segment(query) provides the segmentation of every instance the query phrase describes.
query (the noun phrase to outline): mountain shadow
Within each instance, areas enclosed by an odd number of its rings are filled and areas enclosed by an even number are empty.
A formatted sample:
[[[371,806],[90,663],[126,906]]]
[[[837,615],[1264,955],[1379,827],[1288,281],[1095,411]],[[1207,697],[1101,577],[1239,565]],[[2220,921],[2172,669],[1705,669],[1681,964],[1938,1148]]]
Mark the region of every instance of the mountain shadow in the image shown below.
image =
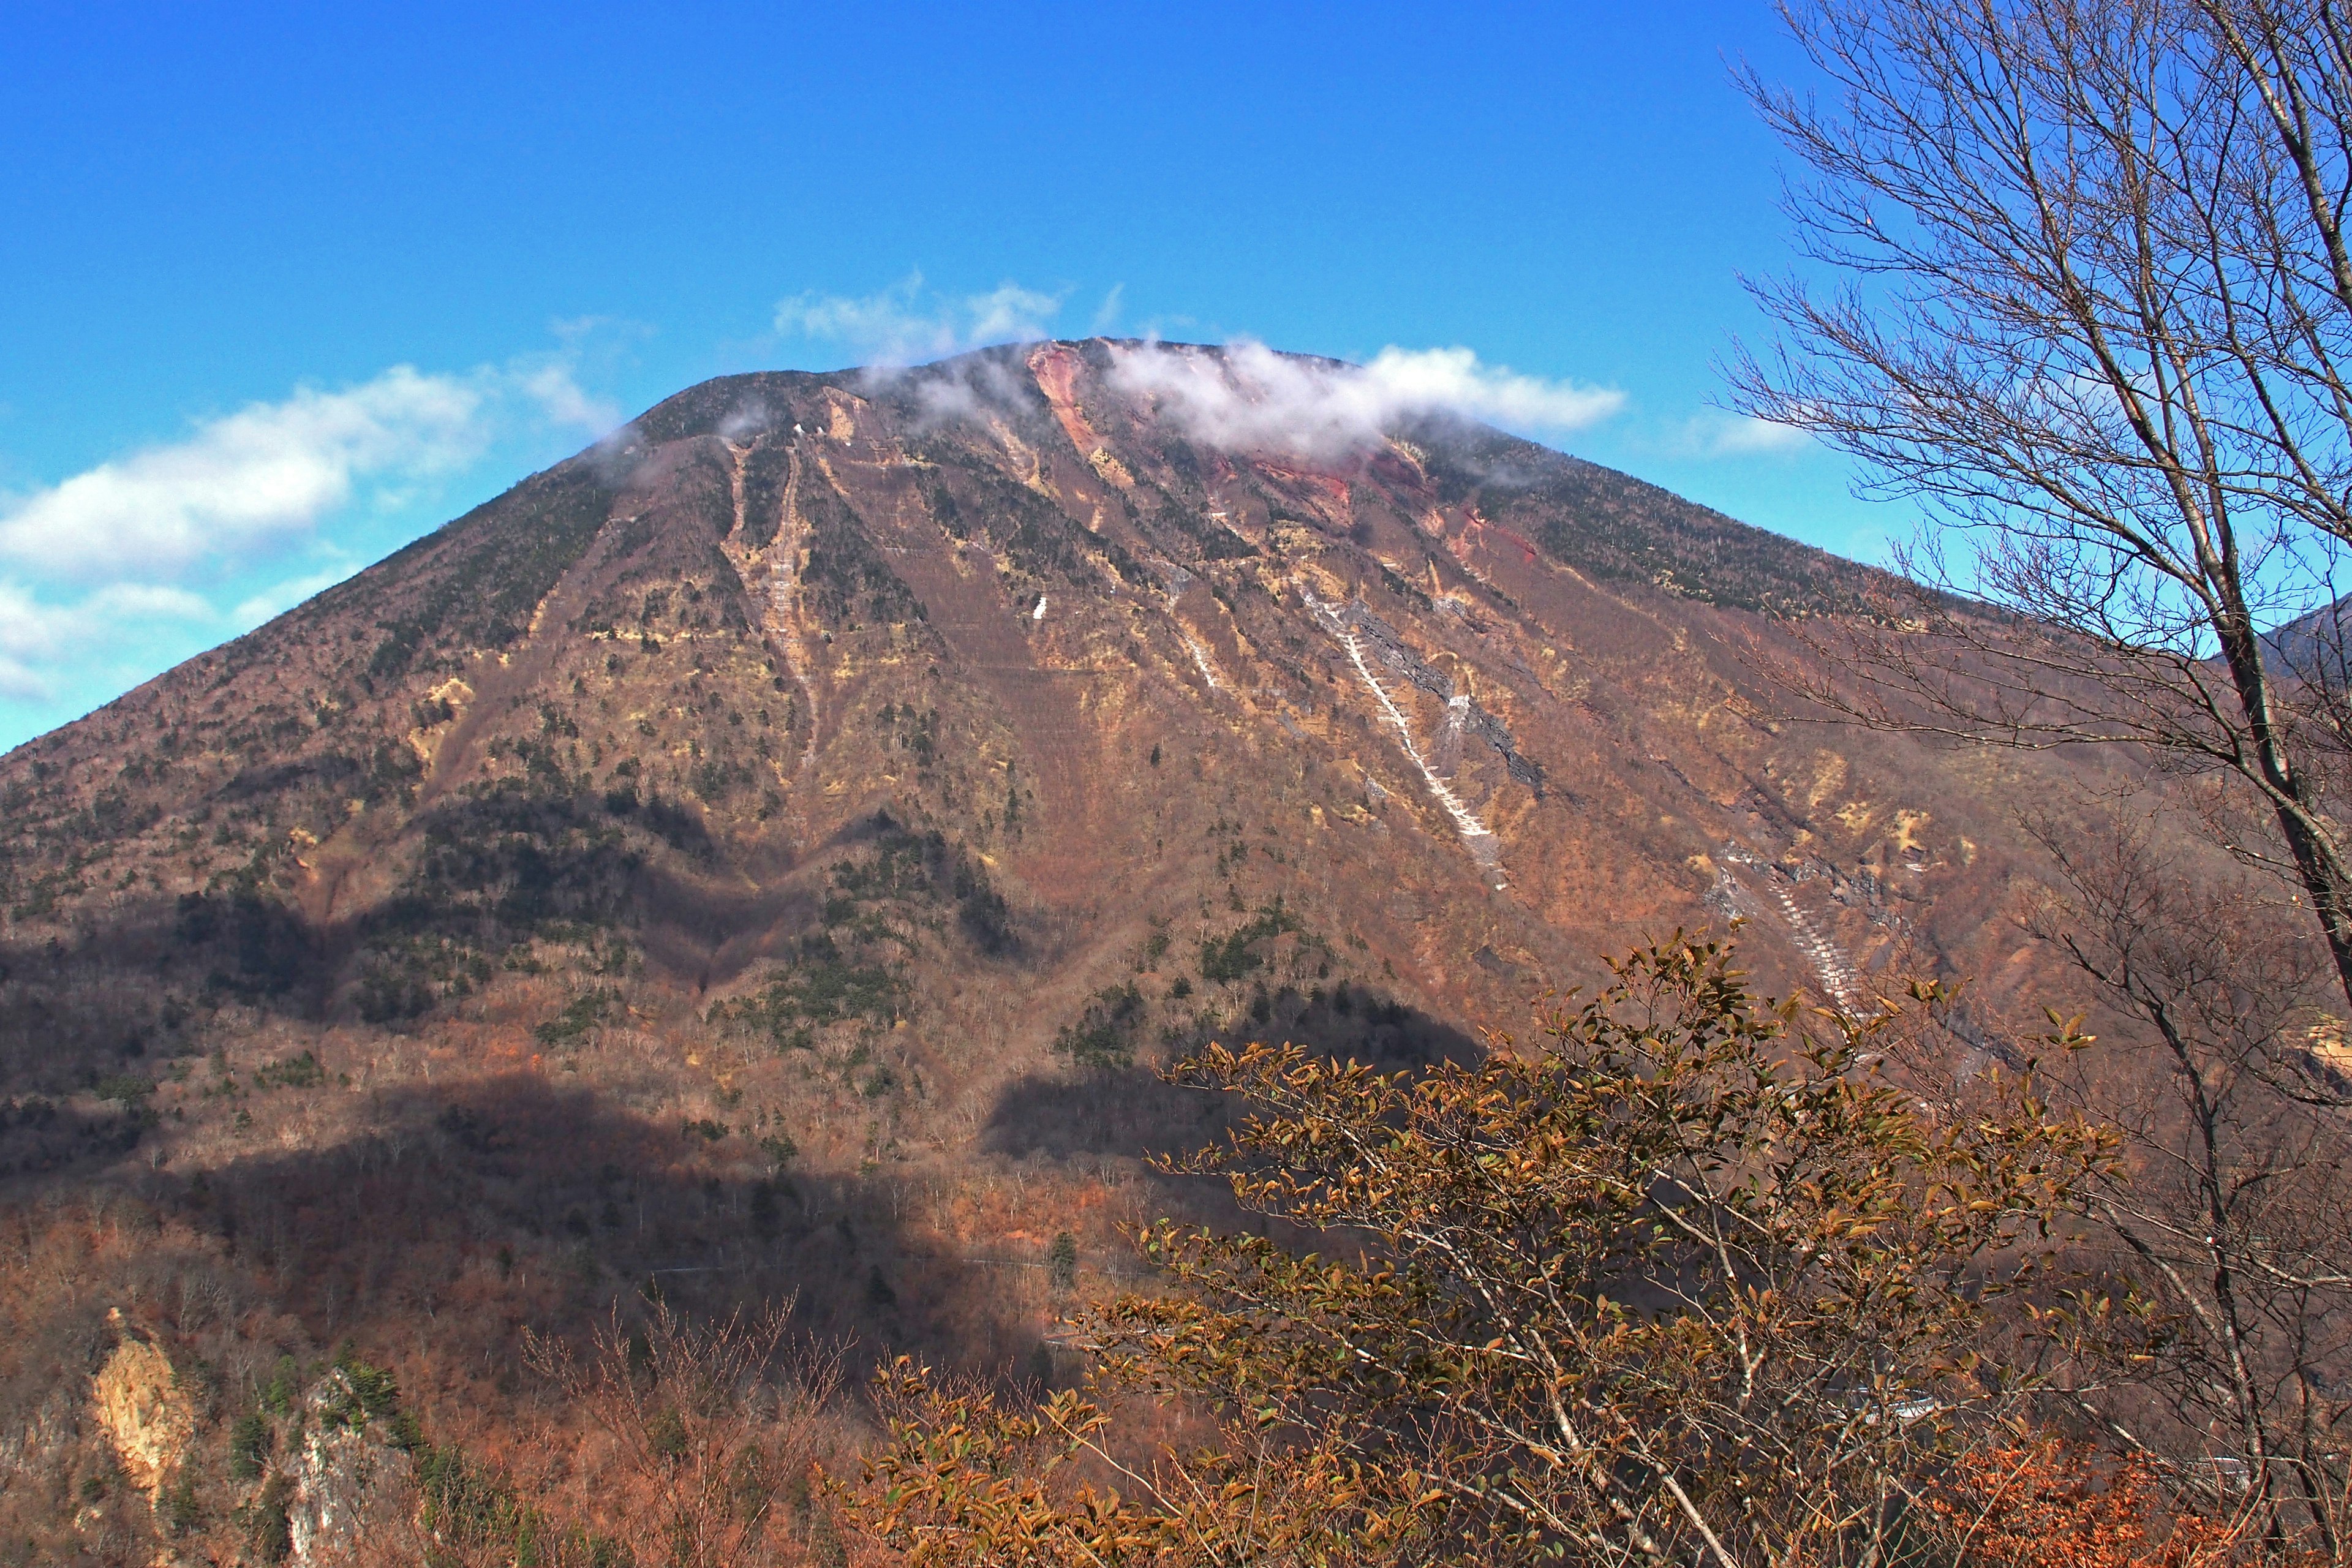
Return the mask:
[[[983,1148],[1006,1157],[1057,1159],[1107,1155],[1139,1159],[1178,1154],[1222,1142],[1237,1116],[1247,1112],[1240,1096],[1172,1085],[1156,1066],[1114,1059],[1079,1065],[1068,1074],[1024,1076],[1005,1086],[981,1135]],[[1293,1043],[1318,1056],[1361,1061],[1385,1071],[1412,1071],[1443,1061],[1475,1062],[1485,1048],[1458,1027],[1376,991],[1342,984],[1326,990],[1260,992],[1232,1030],[1189,1029],[1161,1039],[1153,1058],[1170,1063],[1219,1037],[1231,1043],[1257,1039]],[[1192,1191],[1196,1184],[1180,1182],[1170,1187],[1171,1194]]]

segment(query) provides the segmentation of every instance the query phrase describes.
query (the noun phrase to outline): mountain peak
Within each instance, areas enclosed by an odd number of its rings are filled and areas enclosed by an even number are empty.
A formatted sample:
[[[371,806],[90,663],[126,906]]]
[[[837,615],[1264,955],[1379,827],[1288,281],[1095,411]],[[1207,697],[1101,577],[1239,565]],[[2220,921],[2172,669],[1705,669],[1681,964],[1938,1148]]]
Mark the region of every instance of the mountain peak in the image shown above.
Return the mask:
[[[1215,1139],[1225,1110],[1165,1084],[1157,1069],[1213,1039],[1272,1038],[1395,1068],[1476,1054],[1630,942],[1734,921],[1763,986],[1863,1007],[1873,972],[1975,973],[1991,1002],[2036,982],[1991,916],[2034,871],[2009,805],[2053,759],[1995,778],[1921,744],[1784,722],[1760,667],[1811,658],[1780,612],[1839,615],[1874,575],[1450,412],[1397,402],[1339,363],[1093,339],[1002,348],[911,370],[756,374],[706,382],[313,600],[0,760],[0,1180],[149,1194],[203,1257],[270,1271],[268,1367],[305,1321],[320,1342],[412,1343],[418,1300],[449,1301],[429,1336],[586,1323],[643,1281],[725,1318],[730,1302],[790,1299],[813,1333],[986,1366],[1033,1365],[1055,1301],[1004,1275],[1061,1227],[1110,1257],[1115,1226],[1168,1214],[1210,1220],[1217,1197],[1143,1159]],[[446,1400],[499,1406],[495,1359],[473,1338],[442,1361]]]
[[[817,1058],[888,1063],[887,1091],[860,1066],[858,1092],[911,1111],[914,1085],[1002,1086],[1078,1058],[1123,1060],[1234,1028],[1294,1029],[1388,1050],[1329,997],[1373,994],[1445,1039],[1510,1019],[1540,984],[1583,976],[1624,933],[1748,916],[1751,957],[1786,984],[1847,997],[1861,969],[1909,943],[1973,968],[2008,837],[1999,804],[1932,754],[1882,737],[1840,744],[1781,725],[1740,647],[1780,638],[1779,612],[1840,613],[1879,579],[1606,469],[1370,384],[1367,368],[1268,352],[1093,338],[1003,346],[910,369],[757,373],[707,381],[284,616],[0,761],[14,834],[0,855],[8,963],[89,1006],[62,1035],[14,1002],[9,1048],[32,1079],[70,1089],[165,1016],[272,1020],[292,1038],[577,1042],[629,1009],[681,1060],[723,1058],[756,1016]]]

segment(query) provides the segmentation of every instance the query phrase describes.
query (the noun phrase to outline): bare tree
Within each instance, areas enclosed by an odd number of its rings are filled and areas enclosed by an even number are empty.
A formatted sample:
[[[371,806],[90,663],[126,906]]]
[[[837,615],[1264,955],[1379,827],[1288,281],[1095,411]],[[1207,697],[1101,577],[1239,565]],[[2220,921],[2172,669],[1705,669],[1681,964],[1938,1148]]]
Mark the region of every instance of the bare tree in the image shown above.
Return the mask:
[[[2340,815],[2352,749],[2338,617],[2321,612],[2291,639],[2265,634],[2336,602],[2336,574],[2352,535],[2352,275],[2342,220],[2352,194],[2352,16],[2330,0],[1787,0],[1782,15],[1833,93],[1829,103],[1746,77],[1754,101],[1809,172],[1788,190],[1802,251],[1837,280],[1754,285],[1786,336],[1776,351],[1739,353],[1732,368],[1738,405],[1861,458],[1877,493],[1916,499],[1937,531],[1905,563],[1924,582],[1969,595],[1889,606],[1885,626],[1830,632],[1853,677],[1814,692],[1866,721],[2022,747],[2127,742],[2258,802],[2269,828],[2230,847],[2285,875],[2326,941],[2339,984],[2352,995],[2352,847]]]
[[[598,1332],[584,1364],[559,1342],[530,1336],[525,1357],[614,1447],[599,1489],[599,1522],[642,1560],[701,1568],[747,1568],[799,1553],[783,1546],[806,1503],[810,1469],[817,1457],[820,1414],[839,1385],[838,1356],[786,1347],[789,1303],[707,1326],[685,1319],[657,1300],[639,1325],[614,1315]]]
[[[2198,865],[2177,853],[2182,834],[2147,790],[2028,819],[2059,874],[2024,921],[2088,980],[2099,1014],[2095,1045],[2077,1018],[2061,1031],[2090,1048],[2040,1053],[2047,1100],[2114,1135],[2120,1159],[2097,1168],[2084,1187],[2074,1257],[2093,1284],[2074,1305],[2040,1321],[2013,1351],[2037,1363],[2056,1394],[2199,1518],[2236,1521],[2245,1538],[2344,1562],[2352,1555],[2352,1129],[2340,1108],[2348,1067],[2341,1024],[2310,1001],[2333,995],[2334,971],[2319,943],[2294,939],[2306,919],[2226,859]],[[2034,1053],[2027,1028],[1986,1028],[1980,1015],[1963,1033],[1899,1032],[1888,1037],[1905,1080],[1951,1121],[1979,1114],[1975,1074],[1987,1057]]]
[[[2352,1411],[2352,1224],[2344,1192],[2352,1149],[2340,1010],[2352,987],[2351,700],[2339,573],[2352,540],[2352,277],[2343,224],[2352,195],[2352,16],[2325,0],[1786,0],[1783,16],[1833,92],[1826,102],[1747,79],[1748,91],[1808,172],[1788,192],[1804,252],[1837,280],[1758,285],[1786,341],[1734,363],[1739,404],[1861,458],[1875,489],[1920,502],[1929,530],[1903,563],[1929,587],[1866,625],[1819,626],[1807,634],[1839,669],[1808,689],[1833,711],[1865,722],[2021,748],[2117,743],[2186,778],[2105,817],[2040,824],[2063,890],[2030,922],[2078,966],[2115,1020],[2106,1047],[2072,1059],[2074,1102],[2119,1130],[2129,1158],[2093,1196],[2094,1241],[2147,1293],[2151,1326],[2122,1385],[2081,1394],[2112,1436],[2178,1463],[2216,1507],[2245,1508],[2282,1541],[2347,1558],[2347,1425]],[[2286,880],[2281,900],[2189,853],[2198,836]],[[2147,800],[2190,802],[2189,832],[2154,830]]]
[[[2137,1450],[2202,1456],[2179,1473],[2215,1512],[2241,1507],[2265,1522],[2272,1540],[2316,1546],[2333,1562],[2346,1559],[2352,1488],[2352,1131],[2334,1106],[2342,1087],[2341,1030],[2315,1019],[2308,952],[2275,929],[2286,913],[2241,889],[2201,882],[2153,846],[2147,816],[2138,813],[2040,828],[2068,889],[2032,922],[2044,937],[2063,946],[2112,1008],[2135,1025],[2121,1047],[2074,1056],[2055,1091],[2099,1114],[2126,1142],[2128,1179],[2105,1179],[2092,1194],[2091,1213],[2157,1310],[2148,1337],[2132,1347],[2141,1375],[2088,1401],[2109,1430]]]

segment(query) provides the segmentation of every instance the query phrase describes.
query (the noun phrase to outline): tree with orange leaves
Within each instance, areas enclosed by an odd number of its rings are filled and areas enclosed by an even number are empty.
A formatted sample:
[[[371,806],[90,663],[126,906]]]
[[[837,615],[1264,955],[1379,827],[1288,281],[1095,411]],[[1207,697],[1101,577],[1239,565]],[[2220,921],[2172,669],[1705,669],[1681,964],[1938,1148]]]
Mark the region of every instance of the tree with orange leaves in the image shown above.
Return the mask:
[[[2216,1568],[2235,1559],[2242,1532],[2236,1524],[2167,1510],[2153,1467],[2138,1457],[2109,1464],[2095,1449],[2045,1436],[1979,1447],[1965,1454],[1923,1495],[1924,1511],[1935,1522],[1931,1531],[1954,1559],[1998,1568]]]
[[[1725,946],[1675,937],[1615,964],[1615,983],[1579,1008],[1549,1015],[1533,1050],[1497,1037],[1484,1060],[1394,1076],[1267,1046],[1211,1049],[1174,1070],[1176,1079],[1242,1096],[1256,1109],[1229,1142],[1172,1167],[1224,1177],[1241,1205],[1348,1247],[1303,1254],[1270,1237],[1156,1227],[1143,1240],[1174,1289],[1116,1301],[1089,1322],[1112,1384],[1192,1397],[1218,1414],[1227,1446],[1206,1458],[1139,1467],[1108,1444],[1100,1406],[1069,1394],[1016,1419],[984,1399],[940,1400],[918,1381],[900,1389],[914,1402],[868,1469],[861,1514],[927,1568],[1009,1561],[1150,1563],[1420,1562],[1776,1564],[1891,1562],[1918,1540],[1914,1498],[2020,1390],[1981,1357],[1989,1304],[2034,1279],[2055,1224],[2111,1156],[2105,1134],[2039,1100],[2031,1076],[2000,1078],[1977,1115],[1939,1120],[1875,1073],[1874,1048],[1901,1018],[1814,1024],[1750,994]],[[1038,1453],[1113,1468],[1126,1486],[1055,1486]]]

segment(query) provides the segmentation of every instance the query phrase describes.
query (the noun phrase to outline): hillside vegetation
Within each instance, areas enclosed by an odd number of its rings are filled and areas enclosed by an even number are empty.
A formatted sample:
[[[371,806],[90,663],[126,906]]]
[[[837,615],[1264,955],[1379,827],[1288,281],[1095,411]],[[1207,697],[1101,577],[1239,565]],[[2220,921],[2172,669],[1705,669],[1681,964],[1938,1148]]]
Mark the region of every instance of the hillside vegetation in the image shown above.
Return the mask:
[[[264,627],[0,760],[0,1197],[9,1231],[0,1363],[0,1560],[149,1561],[159,1550],[321,1561],[359,1471],[400,1476],[450,1552],[619,1552],[593,1480],[617,1439],[584,1401],[601,1329],[622,1359],[709,1353],[729,1321],[793,1368],[766,1396],[808,1411],[792,1453],[727,1450],[783,1552],[838,1562],[857,1502],[809,1488],[809,1458],[846,1478],[873,1435],[832,1392],[906,1354],[938,1370],[917,1398],[1072,1385],[1088,1360],[1066,1315],[1166,1278],[1127,1237],[1162,1220],[1232,1228],[1250,1204],[1153,1156],[1214,1143],[1236,1113],[1161,1069],[1252,1039],[1401,1071],[1469,1072],[1549,987],[1607,980],[1600,957],[1643,936],[1738,921],[1757,984],[1848,1007],[1908,973],[1987,976],[1946,1026],[1987,1062],[2011,1004],[2053,993],[2006,923],[2047,863],[2012,825],[2010,800],[2089,766],[2032,760],[2000,774],[1924,744],[1791,724],[1758,660],[1808,658],[1790,626],[1857,613],[1884,580],[1597,468],[1480,427],[1422,420],[1339,461],[1222,447],[1120,380],[1122,356],[1175,351],[1100,341],[991,351],[913,373],[741,375],[703,384]],[[153,1345],[174,1371],[173,1458],[142,1478],[91,1407],[89,1381],[125,1344]],[[1279,1205],[1252,1225],[1286,1245],[1317,1216]]]

